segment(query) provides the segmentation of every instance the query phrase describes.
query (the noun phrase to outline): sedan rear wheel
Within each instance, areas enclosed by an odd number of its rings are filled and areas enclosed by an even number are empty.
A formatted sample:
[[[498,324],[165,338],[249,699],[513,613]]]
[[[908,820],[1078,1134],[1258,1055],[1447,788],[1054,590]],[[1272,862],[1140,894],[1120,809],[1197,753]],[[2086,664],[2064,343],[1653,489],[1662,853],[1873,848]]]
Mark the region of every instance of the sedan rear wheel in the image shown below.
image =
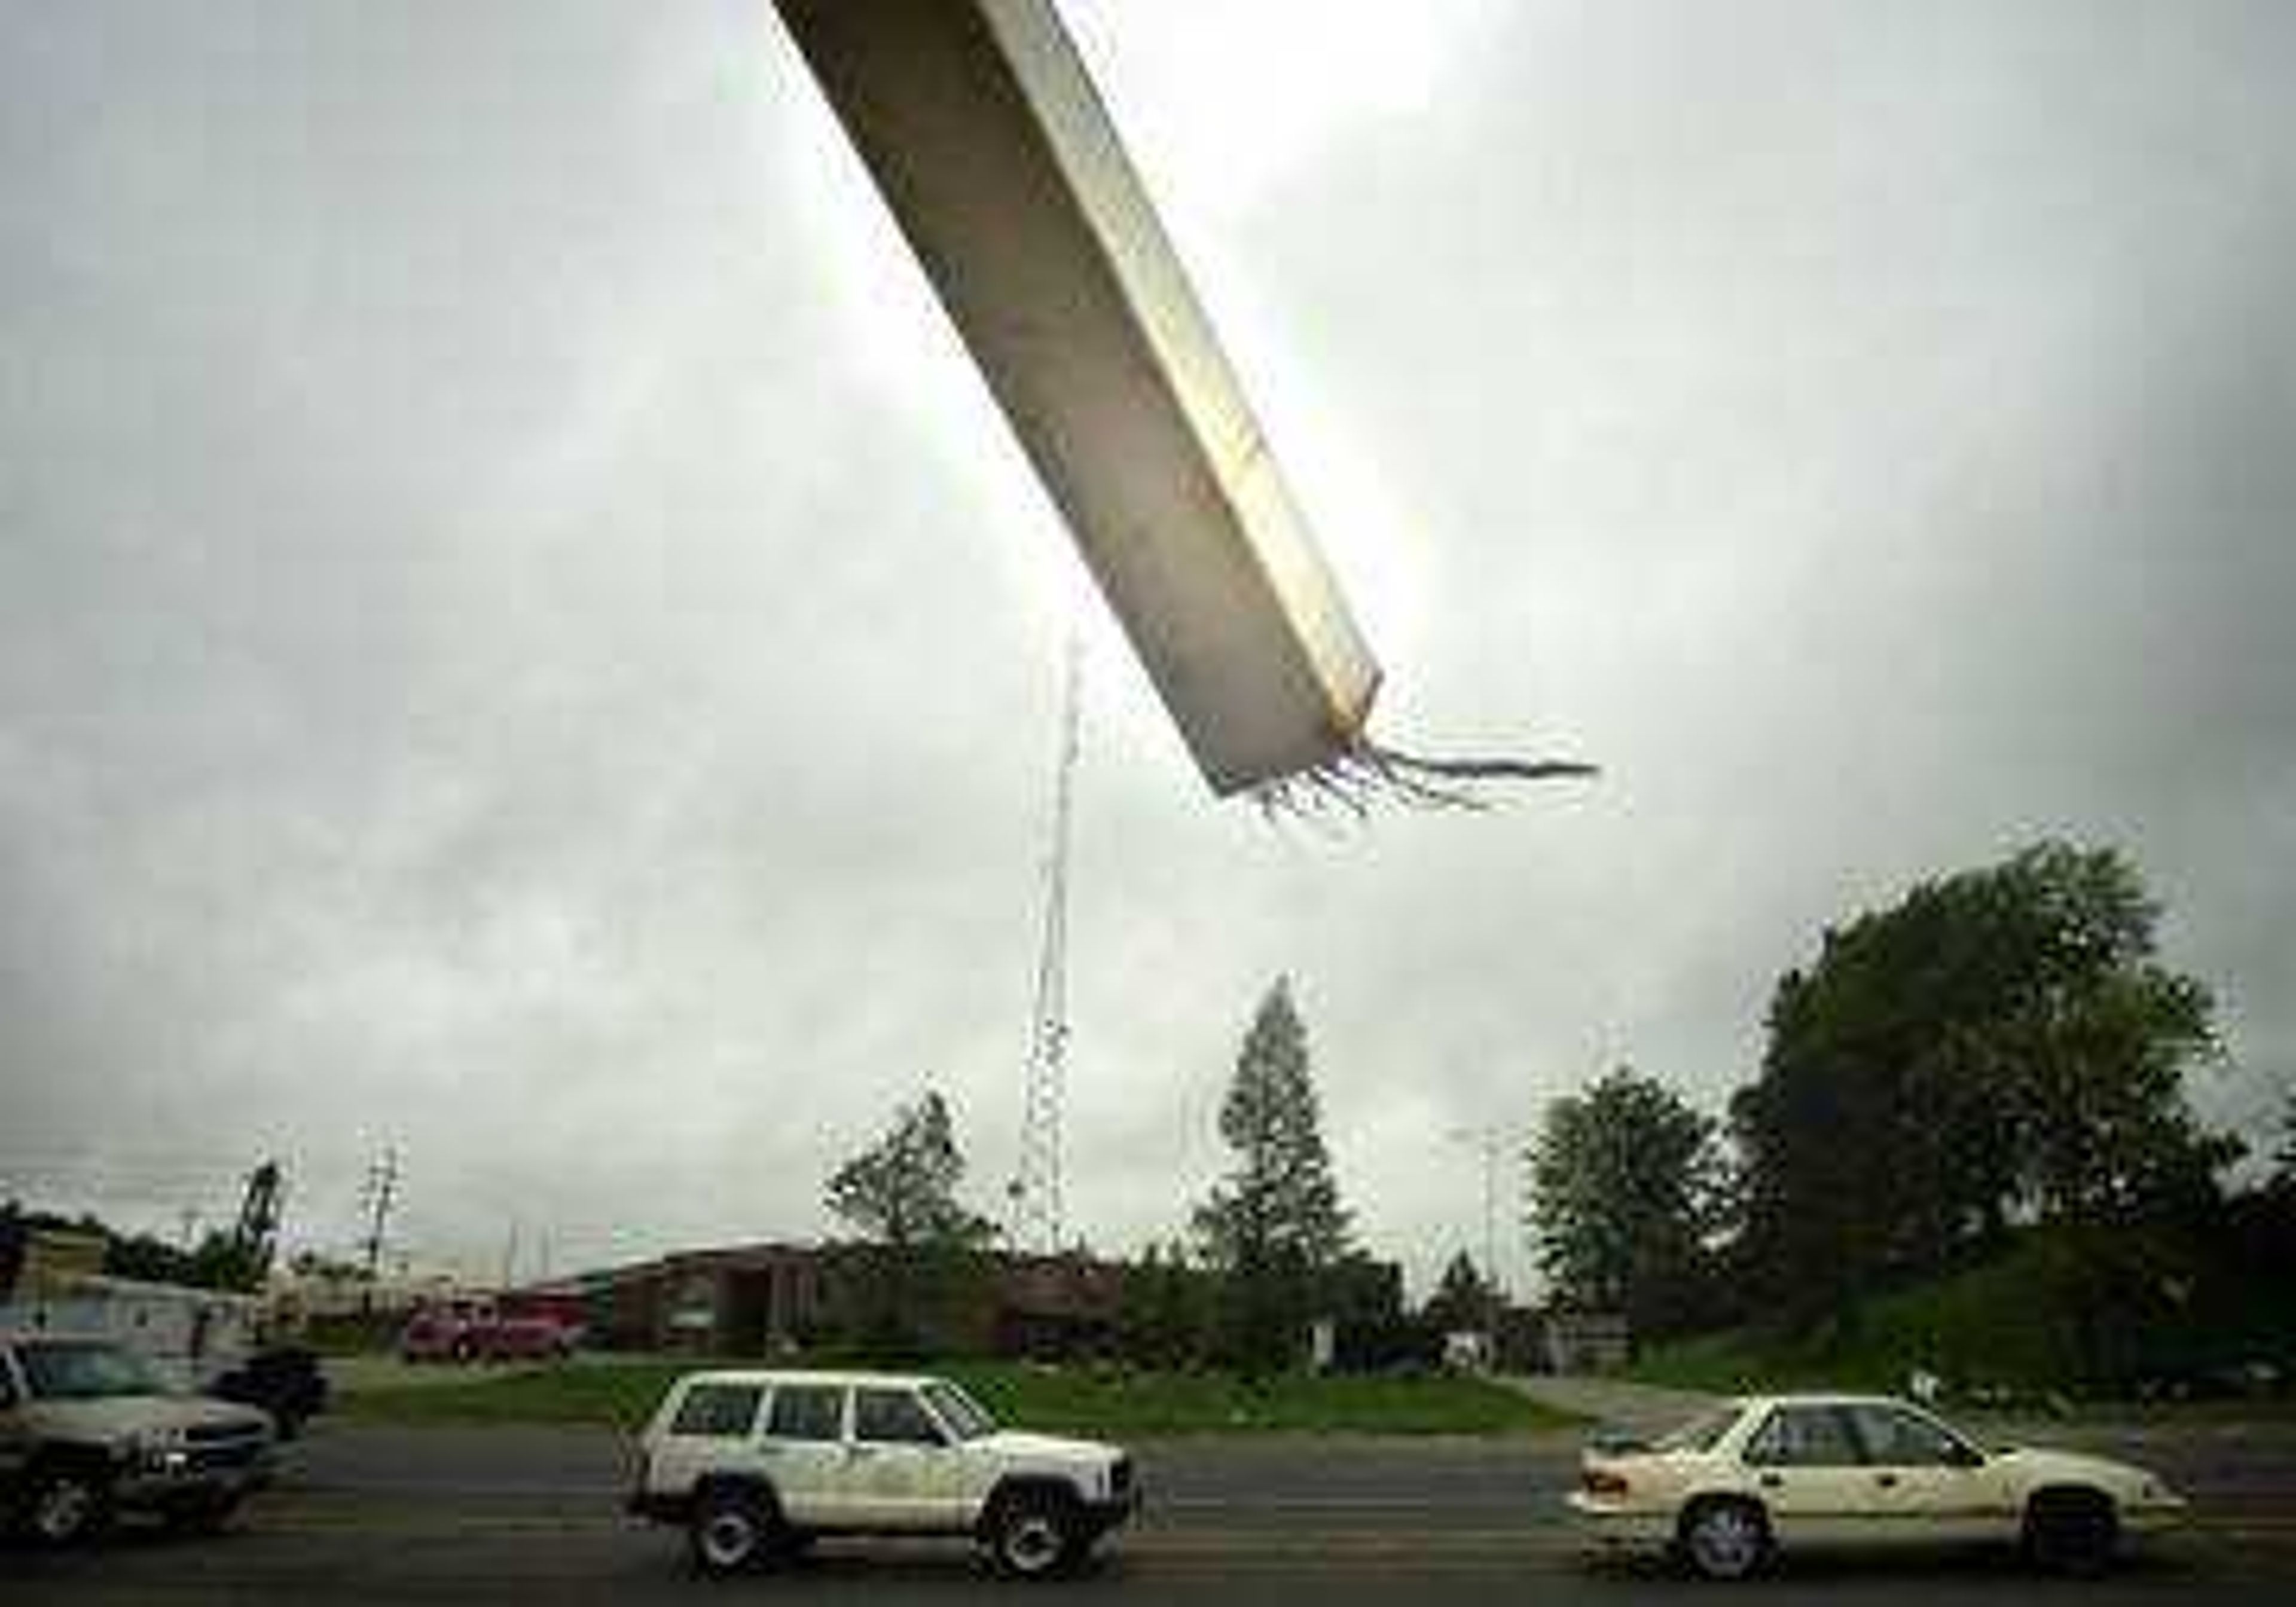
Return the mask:
[[[1700,1501],[1685,1514],[1680,1529],[1680,1547],[1683,1556],[1700,1575],[1710,1579],[1739,1579],[1758,1570],[1768,1555],[1770,1537],[1766,1518],[1760,1508],[1746,1501],[1723,1498]]]

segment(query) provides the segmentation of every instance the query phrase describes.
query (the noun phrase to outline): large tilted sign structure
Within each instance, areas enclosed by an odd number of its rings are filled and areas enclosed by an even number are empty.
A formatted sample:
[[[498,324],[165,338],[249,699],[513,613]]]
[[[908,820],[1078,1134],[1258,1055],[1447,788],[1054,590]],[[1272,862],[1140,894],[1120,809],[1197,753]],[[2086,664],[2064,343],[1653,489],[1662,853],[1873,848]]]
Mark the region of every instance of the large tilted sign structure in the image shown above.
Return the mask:
[[[1224,794],[1321,773],[1358,754],[1381,673],[1302,518],[1070,38],[1047,0],[778,0],[778,10],[964,338],[1212,788]]]

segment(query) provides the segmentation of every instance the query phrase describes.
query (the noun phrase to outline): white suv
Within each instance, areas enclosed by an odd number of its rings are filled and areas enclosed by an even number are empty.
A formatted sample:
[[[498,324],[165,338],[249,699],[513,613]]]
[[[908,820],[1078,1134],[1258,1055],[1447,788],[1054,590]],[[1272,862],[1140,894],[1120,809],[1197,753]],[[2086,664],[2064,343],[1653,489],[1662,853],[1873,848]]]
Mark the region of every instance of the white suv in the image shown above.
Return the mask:
[[[674,1382],[644,1432],[630,1511],[687,1528],[693,1562],[707,1573],[731,1573],[799,1550],[820,1534],[946,1535],[972,1537],[1008,1575],[1036,1579],[1071,1570],[1103,1534],[1130,1518],[1140,1501],[1132,1459],[1117,1446],[1003,1430],[961,1387],[936,1376],[865,1373],[706,1371]]]

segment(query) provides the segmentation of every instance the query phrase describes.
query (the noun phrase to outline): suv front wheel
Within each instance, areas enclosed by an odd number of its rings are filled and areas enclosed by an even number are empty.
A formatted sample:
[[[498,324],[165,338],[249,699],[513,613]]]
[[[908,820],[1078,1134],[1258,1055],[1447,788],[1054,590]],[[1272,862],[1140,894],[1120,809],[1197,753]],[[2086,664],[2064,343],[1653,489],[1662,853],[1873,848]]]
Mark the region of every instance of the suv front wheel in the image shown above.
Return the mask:
[[[1000,1501],[989,1526],[988,1544],[998,1570],[1016,1578],[1040,1579],[1064,1572],[1082,1558],[1083,1548],[1071,1500],[1054,1489],[1031,1489],[1014,1492]]]

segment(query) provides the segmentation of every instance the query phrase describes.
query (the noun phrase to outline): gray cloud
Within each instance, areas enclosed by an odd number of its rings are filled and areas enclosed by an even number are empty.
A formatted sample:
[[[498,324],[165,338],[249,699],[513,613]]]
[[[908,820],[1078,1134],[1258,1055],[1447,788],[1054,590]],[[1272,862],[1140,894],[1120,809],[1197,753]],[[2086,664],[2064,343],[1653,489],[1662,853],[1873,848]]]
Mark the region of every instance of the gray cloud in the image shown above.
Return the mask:
[[[212,1190],[219,1160],[275,1144],[296,1164],[299,1232],[340,1242],[368,1154],[403,1145],[414,1246],[488,1267],[513,1217],[564,1260],[718,1235],[816,1233],[821,1177],[929,1078],[955,1095],[984,1205],[1010,1162],[1046,802],[1065,541],[768,16],[732,5],[521,9],[20,7],[0,88],[0,1144],[119,1197]],[[1400,816],[1330,840],[1212,804],[1104,623],[1095,624],[1075,872],[1070,1198],[1078,1227],[1111,1246],[1171,1231],[1222,1161],[1213,1122],[1237,1036],[1270,978],[1297,976],[1344,1186],[1374,1245],[1423,1267],[1480,1228],[1480,1176],[1456,1128],[1514,1120],[1621,1054],[1717,1102],[1753,1067],[1768,987],[1832,917],[2047,832],[2123,843],[2170,904],[2173,955],[2220,988],[2241,1065],[2197,1090],[2226,1119],[2250,1120],[2296,1048],[2288,969],[2296,698],[2284,623],[2296,602],[2296,341],[2281,310],[2296,250],[2288,16],[2276,6],[1472,7],[1431,18],[1412,97],[1381,69],[1381,16],[1322,10],[1313,106],[1251,110],[1283,77],[1191,70],[1222,42],[1215,12],[1079,5],[1074,20],[1284,457],[1380,636],[1391,736],[1584,750],[1608,777],[1477,818]]]

